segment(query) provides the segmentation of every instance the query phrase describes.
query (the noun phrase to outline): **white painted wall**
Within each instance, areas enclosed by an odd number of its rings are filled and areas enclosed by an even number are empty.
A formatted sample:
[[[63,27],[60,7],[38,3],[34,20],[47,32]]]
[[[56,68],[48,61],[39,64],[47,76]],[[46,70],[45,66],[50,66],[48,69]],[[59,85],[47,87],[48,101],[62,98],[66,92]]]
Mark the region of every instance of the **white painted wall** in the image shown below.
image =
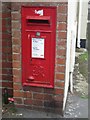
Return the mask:
[[[78,47],[80,47],[80,39],[81,37],[84,38],[86,37],[86,32],[85,34],[86,28],[86,15],[87,17],[86,12],[87,6],[85,2],[85,0],[84,0],[84,4],[82,1],[83,0],[68,0],[68,9],[67,24],[67,41],[66,56],[66,64],[65,79],[65,87],[64,92],[63,107],[63,111],[64,111],[66,103],[68,91],[69,83],[70,81],[71,88],[71,92],[73,92],[73,73],[75,61],[75,54],[76,44],[77,28],[77,12],[79,12],[78,30]],[[78,1],[79,3],[79,9],[77,9],[78,5]],[[85,9],[85,13],[83,12]]]
[[[82,8],[81,21],[81,31],[80,38],[82,39],[86,39],[87,27],[87,23],[88,9],[88,2],[83,2],[82,0]]]
[[[68,0],[68,14],[67,18],[68,16],[67,21],[67,42],[66,57],[66,64],[65,79],[65,87],[64,92],[63,107],[63,111],[65,108],[67,98],[68,90],[69,85],[70,73],[73,63],[72,59],[70,58],[74,58],[76,57],[71,55],[74,55],[73,52],[71,53],[73,47],[74,51],[75,51],[75,50],[72,45],[74,44],[75,47],[75,38],[74,40],[73,38],[74,41],[72,41],[73,35],[74,36],[76,36],[76,32],[74,35],[74,33],[76,30],[76,25],[77,21],[76,16],[77,4],[77,0]],[[71,63],[72,61],[72,65]]]
[[[78,15],[79,13],[78,18],[78,30],[77,43],[77,47],[81,48],[80,47],[80,39],[86,39],[87,26],[87,22],[88,10],[88,0],[79,0],[79,11]]]

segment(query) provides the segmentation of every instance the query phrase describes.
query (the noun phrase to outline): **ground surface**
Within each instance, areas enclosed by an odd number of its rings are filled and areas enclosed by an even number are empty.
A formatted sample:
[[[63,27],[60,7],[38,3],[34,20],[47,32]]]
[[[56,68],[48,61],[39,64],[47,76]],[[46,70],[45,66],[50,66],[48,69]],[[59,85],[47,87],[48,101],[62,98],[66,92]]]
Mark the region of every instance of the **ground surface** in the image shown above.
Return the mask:
[[[74,72],[73,78],[74,80],[74,91],[81,97],[88,98],[88,54],[85,50],[84,52],[77,52],[76,55],[76,60]]]
[[[74,77],[74,92],[73,94],[69,93],[68,96],[66,107],[66,109],[63,117],[66,118],[88,118],[88,76],[87,78],[88,74],[88,69],[87,71],[88,65],[88,59],[87,59],[88,57],[86,52],[85,51],[83,52],[80,51],[76,53],[76,60],[74,74],[73,79]],[[50,113],[47,113],[35,111],[30,111],[29,109],[15,108],[14,104],[7,104],[9,105],[4,105],[3,108],[3,118],[62,118],[62,116]]]
[[[74,92],[73,94],[69,93],[67,101],[66,110],[64,116],[66,118],[88,118],[88,52],[82,49],[80,50],[76,50],[79,52],[76,52],[76,58],[74,72],[73,78],[74,84],[73,82],[74,86],[73,86],[74,88]]]

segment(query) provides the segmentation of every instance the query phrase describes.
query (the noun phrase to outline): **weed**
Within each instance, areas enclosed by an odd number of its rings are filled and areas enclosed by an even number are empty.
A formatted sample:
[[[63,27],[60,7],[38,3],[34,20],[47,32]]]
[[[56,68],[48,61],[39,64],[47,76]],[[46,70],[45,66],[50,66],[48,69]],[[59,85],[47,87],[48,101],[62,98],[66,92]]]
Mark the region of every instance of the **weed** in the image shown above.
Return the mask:
[[[82,54],[79,56],[79,59],[80,63],[84,62],[88,60],[88,52],[86,52]]]
[[[88,52],[84,52],[86,53],[81,54],[78,59],[79,65],[79,70],[82,75],[86,78],[87,81],[88,79]]]

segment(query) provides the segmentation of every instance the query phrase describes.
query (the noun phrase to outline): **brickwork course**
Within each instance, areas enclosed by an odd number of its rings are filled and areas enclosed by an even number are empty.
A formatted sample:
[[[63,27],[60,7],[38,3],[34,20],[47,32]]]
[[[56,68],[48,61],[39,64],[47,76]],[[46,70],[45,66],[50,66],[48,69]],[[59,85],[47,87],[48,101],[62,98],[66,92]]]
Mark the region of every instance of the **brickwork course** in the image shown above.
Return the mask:
[[[8,88],[9,95],[12,96],[13,94],[13,87],[12,72],[12,47],[11,32],[11,4],[9,3],[3,3],[2,6],[2,14],[1,12],[2,18],[2,80],[3,78],[2,84],[3,88]]]
[[[56,113],[63,114],[62,107],[63,107],[63,103],[65,82],[65,71],[66,65],[65,67],[66,55],[66,49],[67,21],[67,3],[64,2],[56,3],[51,2],[47,3],[37,3],[39,2],[34,3],[30,2],[24,3],[20,3],[16,2],[18,3],[3,3],[3,14],[2,18],[3,24],[3,42],[2,40],[3,46],[3,71],[3,87],[8,87],[11,91],[11,95],[13,91],[13,96],[15,100],[15,105],[19,107],[26,107],[32,110],[37,110]],[[21,6],[56,6],[57,8],[57,17],[56,36],[56,43],[55,69],[54,84],[54,88],[50,88],[36,87],[29,86],[23,87],[22,84],[22,68],[21,64],[22,64],[21,60],[22,56],[21,45]]]

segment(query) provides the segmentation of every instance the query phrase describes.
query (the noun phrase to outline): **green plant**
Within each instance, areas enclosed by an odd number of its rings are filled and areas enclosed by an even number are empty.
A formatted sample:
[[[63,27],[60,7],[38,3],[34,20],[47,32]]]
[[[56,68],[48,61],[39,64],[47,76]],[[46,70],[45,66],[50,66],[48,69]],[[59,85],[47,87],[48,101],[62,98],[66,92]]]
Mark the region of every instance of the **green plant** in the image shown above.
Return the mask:
[[[79,70],[82,75],[86,78],[87,81],[88,79],[88,52],[85,52],[79,56],[78,60],[79,66]]]
[[[81,63],[88,60],[88,52],[86,52],[82,54],[79,56],[79,62]]]

